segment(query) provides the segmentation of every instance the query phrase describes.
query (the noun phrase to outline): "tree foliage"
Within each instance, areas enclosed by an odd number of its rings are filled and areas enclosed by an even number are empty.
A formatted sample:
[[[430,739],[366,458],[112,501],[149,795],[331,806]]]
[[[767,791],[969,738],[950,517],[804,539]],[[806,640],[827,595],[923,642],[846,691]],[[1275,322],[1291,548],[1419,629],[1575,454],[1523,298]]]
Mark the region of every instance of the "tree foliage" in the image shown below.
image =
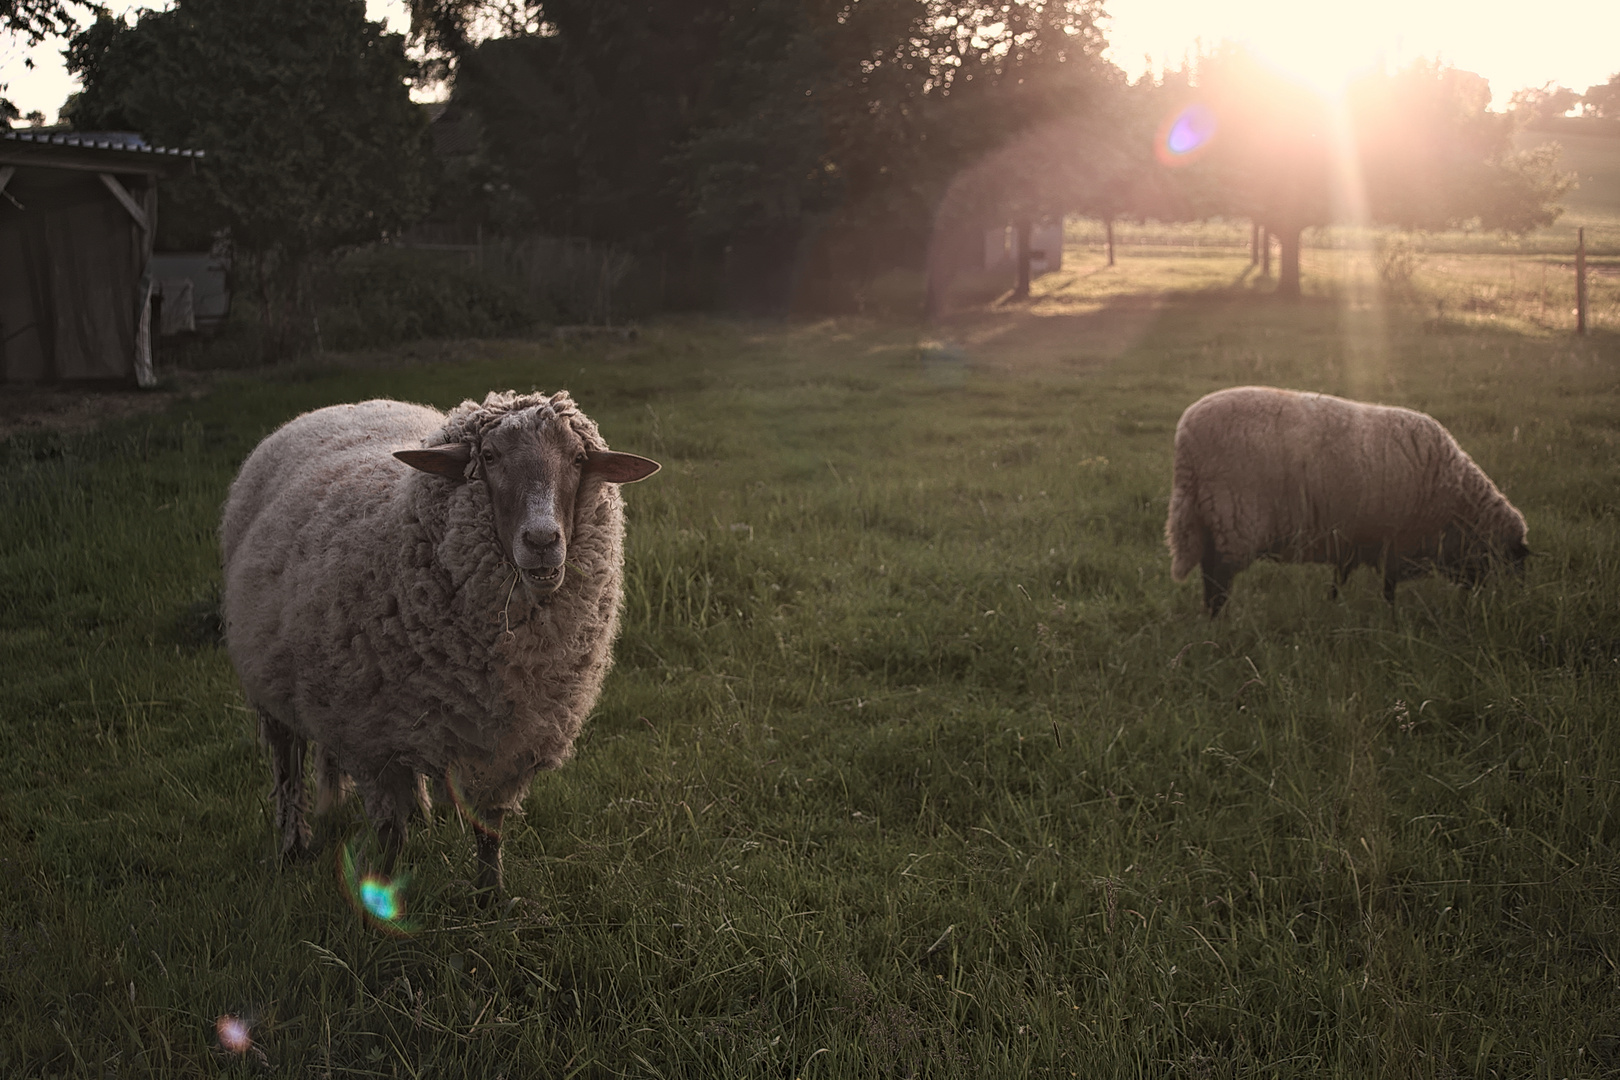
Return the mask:
[[[363,0],[182,0],[166,12],[144,12],[134,26],[104,17],[71,41],[67,66],[81,77],[84,89],[64,107],[64,117],[80,130],[123,129],[140,131],[154,142],[205,150],[207,157],[195,174],[174,181],[189,217],[205,231],[223,230],[234,252],[254,277],[275,348],[284,351],[301,347],[314,326],[307,278],[313,262],[347,245],[369,243],[413,218],[424,206],[429,187],[422,112],[410,102],[405,82],[410,70],[400,37],[367,20]]]
[[[1537,88],[1524,88],[1514,92],[1510,98],[1509,110],[1527,126],[1541,125],[1564,115],[1581,102],[1582,98],[1574,90],[1549,82]]]
[[[416,0],[415,32],[454,59],[455,101],[475,108],[484,120],[487,146],[507,181],[524,192],[538,228],[613,242],[757,280],[749,265],[808,265],[810,279],[856,281],[896,264],[920,265],[940,199],[956,174],[1030,127],[1085,107],[1100,61],[1096,0],[1031,0],[973,5],[933,0],[671,0],[651,5],[620,0],[550,0],[543,4]],[[501,32],[478,41],[480,25]]]
[[[1606,83],[1590,86],[1580,100],[1584,116],[1595,118],[1620,122],[1620,72],[1616,72]]]
[[[1220,122],[1210,154],[1187,174],[1213,180],[1223,212],[1254,218],[1280,239],[1283,248],[1279,292],[1297,295],[1300,234],[1304,228],[1337,222],[1397,225],[1409,229],[1478,228],[1518,234],[1551,223],[1561,210],[1555,204],[1572,180],[1555,169],[1556,150],[1513,151],[1514,117],[1488,111],[1490,87],[1479,75],[1422,59],[1396,72],[1371,71],[1349,84],[1342,102],[1334,102],[1233,46],[1199,62],[1196,88]]]
[[[99,15],[104,10],[102,5],[72,2],[74,0],[0,0],[0,27],[7,35],[20,38],[29,46],[35,45],[51,36],[65,36],[77,26],[74,8],[86,8]]]
[[[97,15],[104,14],[103,5],[72,0],[0,0],[0,33],[31,47],[51,37],[67,37],[78,25],[75,9],[82,9]],[[0,128],[19,117],[19,111],[13,103],[0,96]],[[32,59],[24,58],[25,67],[33,67]],[[0,95],[6,90],[6,84],[0,83]]]

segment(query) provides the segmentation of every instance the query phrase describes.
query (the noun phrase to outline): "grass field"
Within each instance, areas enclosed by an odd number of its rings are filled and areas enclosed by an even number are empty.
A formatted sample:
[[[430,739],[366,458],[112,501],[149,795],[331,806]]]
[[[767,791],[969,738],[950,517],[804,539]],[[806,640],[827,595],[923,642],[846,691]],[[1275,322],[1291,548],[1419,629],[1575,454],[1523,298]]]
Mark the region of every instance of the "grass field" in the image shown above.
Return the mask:
[[[1382,302],[1347,270],[1296,305],[1276,305],[1233,264],[1190,258],[1075,267],[1042,280],[1031,305],[971,310],[931,335],[879,322],[655,324],[635,344],[429,343],[393,357],[221,376],[207,397],[83,435],[20,437],[0,446],[0,1070],[5,1076],[816,1077],[1606,1076],[1620,1069],[1620,605],[1620,340],[1440,305],[1420,276],[1410,303]],[[414,835],[405,852],[416,933],[396,938],[370,928],[347,902],[332,860],[283,871],[274,866],[266,765],[227,661],[206,627],[218,579],[214,529],[228,479],[257,439],[299,410],[383,394],[445,406],[493,387],[569,387],[615,446],[661,458],[665,472],[629,490],[628,603],[616,669],[572,764],[539,781],[505,848],[513,902],[488,915],[466,901],[473,841],[452,817]],[[1411,405],[1435,414],[1526,514],[1535,556],[1526,575],[1466,594],[1432,578],[1403,585],[1392,613],[1365,572],[1335,604],[1327,568],[1260,566],[1241,575],[1220,622],[1203,618],[1196,585],[1173,586],[1162,541],[1175,418],[1203,392],[1256,381]],[[215,1036],[222,1015],[249,1022],[255,1050],[228,1054]]]

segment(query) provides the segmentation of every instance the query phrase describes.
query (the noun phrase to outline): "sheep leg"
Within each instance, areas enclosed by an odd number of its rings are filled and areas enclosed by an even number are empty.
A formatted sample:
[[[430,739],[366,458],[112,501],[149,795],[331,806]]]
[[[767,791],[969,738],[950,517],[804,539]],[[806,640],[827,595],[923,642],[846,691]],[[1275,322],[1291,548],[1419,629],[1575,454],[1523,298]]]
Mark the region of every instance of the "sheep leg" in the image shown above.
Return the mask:
[[[316,756],[316,788],[314,804],[315,829],[311,846],[315,850],[322,850],[337,834],[337,813],[353,789],[353,781],[342,770],[334,753],[327,747],[315,743],[313,750]]]
[[[343,773],[333,752],[327,747],[317,746],[315,814],[319,817],[332,813],[345,802],[352,788],[352,781]]]
[[[1340,591],[1346,583],[1352,568],[1349,564],[1336,564],[1333,584],[1330,589],[1330,598],[1336,601],[1340,595]]]
[[[1207,537],[1201,565],[1204,588],[1204,603],[1210,619],[1217,616],[1227,600],[1236,569],[1223,561],[1215,551],[1212,540]]]
[[[386,767],[369,788],[364,790],[367,816],[373,823],[379,842],[379,871],[386,876],[392,876],[399,855],[408,836],[408,824],[411,814],[420,807],[417,801],[419,786],[416,772],[396,764]]]
[[[304,759],[307,742],[304,737],[278,721],[263,710],[258,709],[260,737],[270,751],[280,858],[285,862],[295,861],[309,853],[311,831],[305,819],[305,796]]]
[[[384,877],[392,876],[408,833],[408,826],[403,822],[396,822],[392,820],[385,820],[376,827],[380,847],[379,870]]]
[[[1384,586],[1383,591],[1386,602],[1393,608],[1395,600],[1395,591],[1397,583],[1401,580],[1401,560],[1391,550],[1390,546],[1387,542],[1383,547],[1382,556],[1384,575]]]
[[[475,829],[479,869],[475,885],[481,895],[482,902],[489,903],[501,894],[503,887],[503,874],[501,848],[501,829],[506,811],[502,808],[483,812],[480,816],[482,823]]]

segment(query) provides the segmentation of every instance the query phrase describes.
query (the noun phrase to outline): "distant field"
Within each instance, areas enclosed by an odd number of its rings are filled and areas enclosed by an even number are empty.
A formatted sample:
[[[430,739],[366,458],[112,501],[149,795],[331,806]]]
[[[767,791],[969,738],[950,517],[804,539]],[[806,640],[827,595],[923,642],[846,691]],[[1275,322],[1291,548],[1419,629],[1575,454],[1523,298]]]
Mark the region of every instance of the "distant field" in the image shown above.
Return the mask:
[[[1553,129],[1521,132],[1515,138],[1516,147],[1523,150],[1554,140],[1561,146],[1560,169],[1577,174],[1579,185],[1561,200],[1566,210],[1553,225],[1521,237],[1504,237],[1498,234],[1458,231],[1416,234],[1411,240],[1423,251],[1439,254],[1573,254],[1577,228],[1584,227],[1589,252],[1620,257],[1620,125],[1607,129],[1576,121],[1566,122]],[[1222,250],[1247,252],[1251,240],[1248,220],[1178,223],[1116,221],[1116,245],[1160,251],[1179,256],[1206,256]],[[1377,237],[1395,235],[1395,230],[1339,227],[1307,229],[1302,240],[1306,248],[1371,249]],[[1067,247],[1099,250],[1104,242],[1104,225],[1099,221],[1072,218],[1065,227]]]
[[[1409,291],[1386,296],[1347,252],[1308,252],[1304,301],[1278,305],[1237,252],[1179,259],[1129,249],[1112,271],[1078,255],[1027,304],[970,309],[936,330],[852,319],[799,324],[667,320],[631,343],[431,342],[398,352],[219,377],[207,397],[81,435],[16,437],[0,449],[0,1076],[875,1077],[1601,1076],[1620,1068],[1620,396],[1620,339],[1612,323],[1583,341],[1521,309],[1540,288],[1513,260],[1423,262]],[[659,457],[666,471],[630,489],[629,592],[616,669],[573,763],[539,781],[506,846],[514,903],[489,916],[465,902],[473,843],[452,817],[414,835],[405,851],[419,933],[382,937],[355,915],[330,864],[275,868],[266,764],[224,653],[209,640],[217,513],[233,470],[261,436],[300,410],[383,394],[445,406],[493,387],[571,388],[615,446]],[[1441,419],[1526,514],[1535,555],[1525,576],[1464,593],[1434,578],[1403,585],[1393,613],[1366,571],[1333,603],[1327,568],[1262,566],[1242,574],[1220,622],[1203,618],[1196,584],[1172,585],[1162,539],[1176,417],[1208,390],[1257,381],[1420,407]],[[246,1017],[262,1058],[231,1059],[213,1035],[221,1015]],[[1511,273],[1513,310],[1470,309],[1459,300]]]

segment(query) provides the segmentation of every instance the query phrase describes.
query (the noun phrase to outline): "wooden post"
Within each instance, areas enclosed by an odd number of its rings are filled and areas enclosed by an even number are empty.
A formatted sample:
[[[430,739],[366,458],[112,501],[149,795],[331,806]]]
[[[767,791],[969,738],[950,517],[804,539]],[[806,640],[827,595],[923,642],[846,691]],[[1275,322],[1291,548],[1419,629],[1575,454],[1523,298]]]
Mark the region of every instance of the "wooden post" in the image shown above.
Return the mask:
[[[1021,218],[1015,222],[1015,242],[1016,284],[1012,295],[1014,299],[1027,299],[1030,294],[1031,272],[1031,244],[1032,222],[1027,218]]]
[[[1260,257],[1260,242],[1259,237],[1260,227],[1257,221],[1251,221],[1251,266],[1259,265]]]
[[[1107,264],[1110,268],[1115,265],[1115,254],[1114,223],[1112,217],[1107,217],[1105,221],[1105,228]]]
[[[1271,273],[1271,238],[1268,230],[1263,224],[1259,229],[1259,238],[1262,255],[1262,276],[1269,277]]]
[[[1587,297],[1586,278],[1586,263],[1584,241],[1584,228],[1579,228],[1576,258],[1576,295],[1577,335],[1585,335],[1586,331]]]

